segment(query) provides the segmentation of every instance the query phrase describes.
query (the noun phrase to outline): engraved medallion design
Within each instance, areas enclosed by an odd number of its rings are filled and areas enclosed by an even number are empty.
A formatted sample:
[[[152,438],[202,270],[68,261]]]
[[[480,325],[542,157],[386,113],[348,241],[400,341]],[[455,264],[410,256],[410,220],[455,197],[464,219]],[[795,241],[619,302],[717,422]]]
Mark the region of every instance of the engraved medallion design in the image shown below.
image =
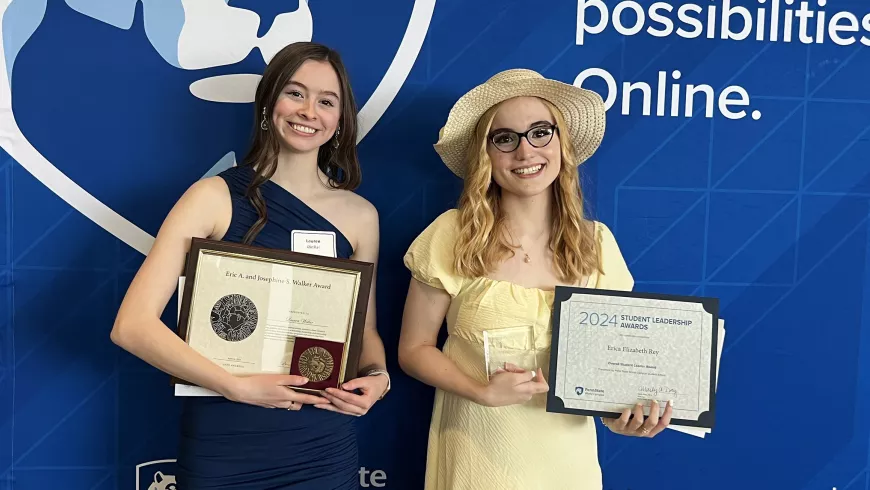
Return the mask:
[[[332,373],[334,365],[334,361],[332,355],[325,349],[318,346],[308,348],[299,356],[299,370],[301,375],[314,382],[318,382],[328,379]]]
[[[220,298],[212,308],[210,319],[212,328],[217,335],[224,340],[234,342],[240,341],[249,337],[256,330],[258,319],[258,314],[256,306],[249,298],[240,294],[231,294]]]

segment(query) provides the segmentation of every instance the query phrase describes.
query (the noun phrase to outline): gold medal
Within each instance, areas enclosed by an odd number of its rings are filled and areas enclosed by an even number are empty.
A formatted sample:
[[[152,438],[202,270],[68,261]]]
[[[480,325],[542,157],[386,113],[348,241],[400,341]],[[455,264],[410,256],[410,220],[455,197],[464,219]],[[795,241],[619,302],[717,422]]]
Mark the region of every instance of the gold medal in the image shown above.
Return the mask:
[[[299,356],[299,370],[301,375],[314,382],[318,382],[328,379],[332,373],[334,365],[334,361],[332,355],[325,349],[318,346],[308,348]]]

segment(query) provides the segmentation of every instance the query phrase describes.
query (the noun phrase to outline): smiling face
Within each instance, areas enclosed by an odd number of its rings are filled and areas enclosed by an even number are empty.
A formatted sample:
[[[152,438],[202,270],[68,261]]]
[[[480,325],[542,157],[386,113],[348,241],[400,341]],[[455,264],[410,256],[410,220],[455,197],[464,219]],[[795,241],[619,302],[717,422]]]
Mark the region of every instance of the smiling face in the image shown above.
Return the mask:
[[[264,71],[255,93],[252,142],[241,164],[254,168],[262,182],[273,177],[282,153],[314,157],[318,168],[327,178],[330,187],[352,190],[357,188],[361,180],[361,173],[357,151],[357,107],[346,69],[338,53],[319,43],[306,42],[287,45],[274,56]]]
[[[487,153],[492,163],[492,176],[496,183],[506,192],[526,197],[530,197],[540,194],[550,187],[558,176],[561,168],[561,151],[558,130],[553,128],[555,120],[547,107],[540,99],[533,97],[517,97],[501,103],[492,122],[487,144]],[[519,136],[515,133],[526,134]]]
[[[340,96],[341,90],[339,78],[329,62],[307,60],[299,67],[279,94],[273,109],[272,122],[282,148],[295,153],[307,153],[318,150],[322,145],[329,143],[339,125],[341,114]]]

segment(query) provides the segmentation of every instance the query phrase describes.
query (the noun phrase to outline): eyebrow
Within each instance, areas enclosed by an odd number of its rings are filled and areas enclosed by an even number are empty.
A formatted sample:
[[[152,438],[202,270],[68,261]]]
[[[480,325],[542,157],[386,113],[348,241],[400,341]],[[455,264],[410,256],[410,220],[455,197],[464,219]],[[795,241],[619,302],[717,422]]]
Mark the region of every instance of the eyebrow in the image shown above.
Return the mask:
[[[528,129],[543,125],[549,125],[556,124],[553,122],[544,120],[540,120],[533,123],[528,126]],[[491,133],[493,133],[501,131],[515,131],[509,128],[496,128],[491,131]]]
[[[286,84],[289,85],[296,85],[306,90],[310,90],[307,86],[300,82],[291,80]],[[336,99],[340,99],[340,97],[335,92],[327,90],[322,92],[323,94],[332,96],[336,98]]]

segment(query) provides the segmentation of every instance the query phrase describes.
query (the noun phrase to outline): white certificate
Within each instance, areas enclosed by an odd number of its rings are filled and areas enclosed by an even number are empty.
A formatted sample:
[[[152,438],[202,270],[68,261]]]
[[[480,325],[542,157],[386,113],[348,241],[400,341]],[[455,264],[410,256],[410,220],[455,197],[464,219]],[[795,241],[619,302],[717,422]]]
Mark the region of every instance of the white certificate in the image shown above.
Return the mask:
[[[718,325],[718,300],[707,298],[560,287],[556,291],[552,319],[553,333],[547,411],[613,417],[638,403],[644,404],[644,414],[649,415],[650,400],[659,401],[661,415],[668,400],[673,402],[672,423],[692,427],[712,428],[714,424]]]

